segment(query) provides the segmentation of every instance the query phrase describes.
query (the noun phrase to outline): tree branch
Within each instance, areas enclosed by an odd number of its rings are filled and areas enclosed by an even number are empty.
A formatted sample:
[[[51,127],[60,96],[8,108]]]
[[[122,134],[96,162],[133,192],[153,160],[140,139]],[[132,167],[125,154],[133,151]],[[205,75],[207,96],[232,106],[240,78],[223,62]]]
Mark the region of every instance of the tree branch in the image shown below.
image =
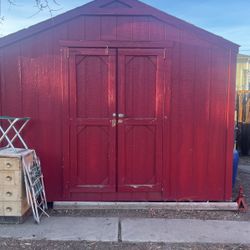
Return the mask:
[[[59,8],[54,8],[54,6],[60,6],[59,2],[58,1],[60,0],[33,0],[34,7],[38,10],[30,17],[32,17],[38,14],[42,11],[47,10],[50,14],[51,17],[53,17],[53,12],[59,11],[61,9]],[[7,2],[10,6],[17,6],[17,0],[0,0],[0,24],[2,24],[3,23],[5,18],[4,19],[4,15],[2,12],[2,5],[3,1]],[[32,4],[32,1],[30,1],[31,3],[29,4]]]

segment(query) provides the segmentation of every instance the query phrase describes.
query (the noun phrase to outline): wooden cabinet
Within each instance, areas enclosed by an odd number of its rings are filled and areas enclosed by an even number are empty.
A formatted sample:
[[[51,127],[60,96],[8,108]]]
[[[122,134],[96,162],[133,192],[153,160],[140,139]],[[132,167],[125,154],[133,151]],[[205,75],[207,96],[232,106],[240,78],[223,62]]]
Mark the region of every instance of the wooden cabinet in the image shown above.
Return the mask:
[[[5,149],[0,151],[0,218],[9,217],[22,217],[28,211],[29,207],[27,200],[24,182],[23,171],[23,160],[28,164],[33,162],[33,150],[25,150],[19,151],[15,153],[9,149]]]

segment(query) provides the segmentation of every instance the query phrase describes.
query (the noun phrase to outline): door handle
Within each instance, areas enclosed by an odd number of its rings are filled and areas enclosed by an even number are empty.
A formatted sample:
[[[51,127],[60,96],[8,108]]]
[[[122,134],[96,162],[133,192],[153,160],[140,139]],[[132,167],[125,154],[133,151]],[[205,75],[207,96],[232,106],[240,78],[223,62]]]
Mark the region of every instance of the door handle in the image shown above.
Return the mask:
[[[112,119],[111,122],[112,128],[116,127],[118,124],[122,124],[123,122],[123,120],[121,119],[116,120],[118,119]]]
[[[125,118],[125,114],[119,113],[118,116],[118,118]]]

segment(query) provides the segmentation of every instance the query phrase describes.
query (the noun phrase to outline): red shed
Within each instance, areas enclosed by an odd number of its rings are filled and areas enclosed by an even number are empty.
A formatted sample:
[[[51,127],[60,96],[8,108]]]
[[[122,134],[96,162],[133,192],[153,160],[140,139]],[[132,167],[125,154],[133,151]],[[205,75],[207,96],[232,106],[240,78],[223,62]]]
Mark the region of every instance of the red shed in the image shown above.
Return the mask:
[[[197,201],[231,201],[232,187],[232,168],[236,56],[238,51],[238,45],[210,33],[162,12],[136,0],[97,0],[51,19],[0,39],[1,75],[1,115],[28,116],[33,119],[24,135],[29,146],[36,149],[41,158],[49,201],[69,200],[78,201],[168,201],[172,200]]]

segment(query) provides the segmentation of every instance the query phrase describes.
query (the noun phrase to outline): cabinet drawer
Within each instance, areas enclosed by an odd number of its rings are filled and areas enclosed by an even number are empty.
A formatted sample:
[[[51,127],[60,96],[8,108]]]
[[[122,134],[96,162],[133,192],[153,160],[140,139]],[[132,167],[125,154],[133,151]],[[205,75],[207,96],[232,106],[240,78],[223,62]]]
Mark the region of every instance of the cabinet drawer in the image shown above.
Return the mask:
[[[21,179],[22,181],[21,175],[21,171],[0,171],[0,180],[1,186],[10,186],[19,185],[17,186],[21,185]]]
[[[4,211],[4,215],[7,216],[16,216],[21,215],[20,210],[20,204],[19,204],[15,202],[11,202],[7,203],[4,203],[3,209]]]
[[[24,193],[22,189],[21,190],[21,185],[19,186],[11,186],[7,185],[9,186],[0,186],[0,201],[20,201],[24,195]]]
[[[0,213],[2,210],[2,216],[22,216],[29,208],[29,204],[28,206],[27,200],[23,200],[21,203],[21,201],[15,202],[0,202]]]
[[[20,159],[18,158],[0,158],[0,171],[3,170],[19,170],[20,168]]]

